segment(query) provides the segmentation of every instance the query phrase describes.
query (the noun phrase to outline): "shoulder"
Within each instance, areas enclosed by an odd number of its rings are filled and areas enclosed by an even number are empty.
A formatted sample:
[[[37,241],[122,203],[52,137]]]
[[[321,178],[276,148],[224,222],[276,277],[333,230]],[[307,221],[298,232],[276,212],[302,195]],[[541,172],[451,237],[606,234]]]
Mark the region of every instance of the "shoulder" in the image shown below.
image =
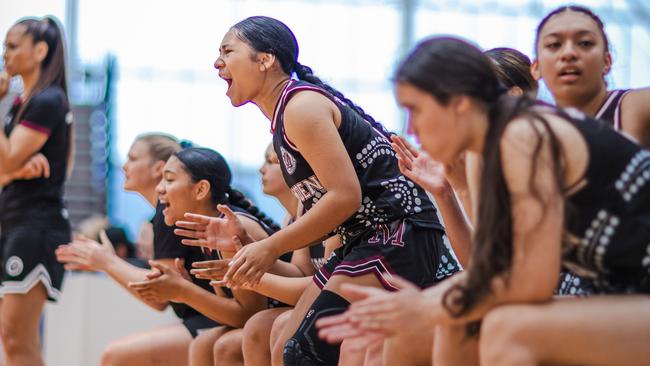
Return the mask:
[[[37,94],[32,97],[31,102],[32,104],[36,104],[48,106],[52,107],[63,106],[67,104],[66,98],[65,94],[61,88],[52,86],[46,88]]]
[[[291,120],[314,119],[314,117],[321,115],[331,116],[336,106],[332,101],[321,92],[313,90],[301,90],[294,93],[287,103],[284,112],[284,118]]]
[[[633,89],[627,92],[623,97],[621,101],[621,106],[626,112],[630,110],[641,110],[650,112],[650,88],[642,88],[640,89]]]

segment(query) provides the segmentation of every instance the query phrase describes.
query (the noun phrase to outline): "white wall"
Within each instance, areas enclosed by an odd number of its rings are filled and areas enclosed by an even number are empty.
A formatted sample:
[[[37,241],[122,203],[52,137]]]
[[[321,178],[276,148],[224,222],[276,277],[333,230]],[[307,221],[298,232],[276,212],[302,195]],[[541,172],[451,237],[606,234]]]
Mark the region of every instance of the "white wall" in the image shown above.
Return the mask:
[[[164,312],[158,312],[141,303],[107,276],[93,273],[68,273],[64,283],[63,293],[58,303],[47,303],[45,314],[44,345],[45,362],[49,366],[85,366],[98,365],[102,351],[111,341],[136,332],[180,322],[169,308]]]

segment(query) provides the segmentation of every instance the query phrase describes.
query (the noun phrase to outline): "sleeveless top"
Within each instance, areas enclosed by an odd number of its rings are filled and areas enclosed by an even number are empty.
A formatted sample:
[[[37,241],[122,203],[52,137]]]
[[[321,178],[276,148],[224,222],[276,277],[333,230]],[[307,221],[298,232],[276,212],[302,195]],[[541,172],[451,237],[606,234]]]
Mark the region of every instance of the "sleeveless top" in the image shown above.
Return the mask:
[[[284,126],[283,115],[287,104],[292,96],[301,91],[309,90],[320,93],[332,101],[338,108],[341,114],[341,121],[338,132],[356,172],[362,190],[362,202],[357,212],[336,228],[334,233],[339,234],[344,246],[376,224],[389,222],[405,217],[426,227],[443,230],[437,216],[435,207],[423,189],[400,173],[398,166],[396,155],[388,139],[355,111],[326,90],[304,81],[290,80],[283,91],[277,103],[271,125],[274,149],[279,158],[284,179],[294,195],[300,200],[307,212],[327,192],[300,151],[288,138]]]
[[[622,131],[621,112],[621,104],[623,97],[631,90],[627,89],[622,90],[613,90],[608,93],[607,97],[602,104],[596,113],[594,118],[608,122],[616,131]]]
[[[613,130],[606,122],[589,119],[576,110],[568,110],[572,117],[571,123],[577,128],[587,143],[589,154],[589,160],[583,180],[585,186],[567,198],[567,225],[569,240],[563,260],[565,267],[578,275],[591,280],[597,292],[610,293],[650,293],[650,152]]]

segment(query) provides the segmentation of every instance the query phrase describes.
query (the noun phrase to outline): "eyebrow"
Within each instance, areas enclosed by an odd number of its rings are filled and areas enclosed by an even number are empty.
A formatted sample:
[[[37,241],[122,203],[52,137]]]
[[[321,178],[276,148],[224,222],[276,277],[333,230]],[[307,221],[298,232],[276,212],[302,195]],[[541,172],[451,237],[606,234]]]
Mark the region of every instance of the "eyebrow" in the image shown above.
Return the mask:
[[[577,37],[578,36],[589,35],[593,35],[597,34],[593,31],[589,30],[580,30],[576,32]],[[550,37],[559,37],[563,36],[566,32],[552,32],[554,33],[550,33],[543,36],[543,38]]]
[[[228,47],[232,47],[231,46],[229,43],[225,43],[225,44],[220,45],[219,49],[222,50]]]

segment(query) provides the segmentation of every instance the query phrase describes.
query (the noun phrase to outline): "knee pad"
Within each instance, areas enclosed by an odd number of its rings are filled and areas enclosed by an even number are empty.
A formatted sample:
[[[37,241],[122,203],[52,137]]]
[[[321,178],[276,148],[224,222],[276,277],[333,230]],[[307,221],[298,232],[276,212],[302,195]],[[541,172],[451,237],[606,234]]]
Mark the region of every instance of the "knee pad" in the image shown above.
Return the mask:
[[[343,313],[349,307],[349,302],[342,297],[335,293],[324,289],[314,302],[293,337],[288,340],[284,347],[283,358],[285,366],[322,366],[337,365],[339,360],[340,344],[334,345],[330,344],[318,337],[318,330],[315,324],[318,319],[325,317]]]

